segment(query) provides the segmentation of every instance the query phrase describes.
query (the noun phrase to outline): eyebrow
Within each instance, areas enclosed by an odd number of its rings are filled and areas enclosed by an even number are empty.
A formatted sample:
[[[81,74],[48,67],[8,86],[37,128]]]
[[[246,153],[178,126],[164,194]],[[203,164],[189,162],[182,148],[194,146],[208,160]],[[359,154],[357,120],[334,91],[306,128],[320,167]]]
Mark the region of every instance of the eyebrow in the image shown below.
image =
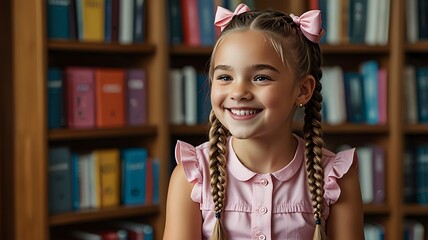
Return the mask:
[[[274,67],[272,65],[266,64],[257,64],[250,67],[256,70],[264,70],[266,69],[274,71],[279,73],[279,70],[278,70]],[[214,72],[216,70],[220,70],[231,71],[233,68],[231,66],[227,65],[218,65],[214,68]]]

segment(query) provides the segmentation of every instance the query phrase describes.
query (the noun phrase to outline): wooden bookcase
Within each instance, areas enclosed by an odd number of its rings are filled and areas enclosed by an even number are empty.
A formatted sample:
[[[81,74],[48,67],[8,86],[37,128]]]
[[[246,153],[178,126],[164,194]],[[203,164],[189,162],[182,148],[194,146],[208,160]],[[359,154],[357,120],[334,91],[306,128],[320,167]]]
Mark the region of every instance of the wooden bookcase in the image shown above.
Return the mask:
[[[155,225],[156,239],[161,239],[164,221],[166,193],[169,179],[170,154],[175,139],[201,141],[206,138],[207,126],[170,126],[168,122],[168,70],[170,66],[179,66],[185,63],[198,63],[203,69],[212,49],[201,47],[191,48],[183,46],[171,47],[167,45],[166,26],[166,0],[147,0],[147,44],[126,46],[50,41],[46,38],[46,0],[29,1],[15,0],[2,3],[0,10],[0,94],[2,100],[0,104],[0,186],[2,194],[0,201],[0,239],[25,239],[44,240],[49,239],[51,230],[72,225],[106,221],[113,219],[143,217]],[[405,143],[410,139],[425,139],[428,134],[427,125],[406,126],[403,116],[404,112],[402,87],[403,65],[416,55],[424,57],[428,52],[428,46],[425,42],[409,45],[405,43],[405,0],[391,0],[389,43],[386,47],[372,47],[361,45],[322,46],[325,63],[337,63],[353,69],[364,59],[375,59],[388,70],[388,123],[384,126],[373,126],[346,124],[338,126],[325,126],[324,130],[329,144],[333,146],[342,143],[342,139],[351,137],[354,144],[377,143],[386,148],[386,182],[387,192],[385,204],[364,206],[366,219],[377,221],[385,225],[387,239],[402,239],[404,221],[407,217],[428,220],[428,207],[403,204],[403,166],[402,159]],[[64,144],[74,145],[105,146],[111,144],[136,144],[146,146],[150,153],[161,160],[161,205],[132,208],[120,207],[114,209],[49,216],[47,198],[47,151],[50,146]],[[76,62],[83,65],[100,66],[124,66],[143,67],[148,70],[149,96],[149,124],[145,127],[101,130],[75,131],[62,130],[48,131],[46,115],[46,72],[49,65],[62,66]],[[270,8],[300,14],[307,9],[306,1],[289,1],[269,0],[256,2],[257,9]]]

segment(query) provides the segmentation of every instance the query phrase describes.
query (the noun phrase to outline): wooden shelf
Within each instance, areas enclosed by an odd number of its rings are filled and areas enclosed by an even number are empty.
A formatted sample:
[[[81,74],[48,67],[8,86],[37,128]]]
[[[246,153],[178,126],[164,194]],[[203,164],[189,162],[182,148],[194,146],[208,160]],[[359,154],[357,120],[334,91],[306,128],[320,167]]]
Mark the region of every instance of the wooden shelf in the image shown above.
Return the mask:
[[[180,45],[176,45],[178,46],[174,46],[170,47],[170,54],[173,56],[207,56],[211,55],[213,48],[212,46],[192,46]]]
[[[413,135],[419,135],[428,134],[428,124],[412,124],[410,125],[406,125],[404,128],[405,135],[406,134]]]
[[[156,47],[154,44],[146,43],[126,45],[114,43],[102,43],[86,42],[68,41],[52,40],[48,40],[47,47],[49,51],[59,51],[76,52],[74,51],[83,52],[93,52],[116,53],[139,54],[155,54]]]
[[[407,53],[420,54],[424,54],[428,53],[428,41],[423,41],[419,42],[410,44],[405,44],[405,50]]]
[[[403,214],[409,216],[428,216],[428,205],[410,204],[406,204],[404,205],[403,206]]]
[[[389,214],[391,210],[390,207],[384,204],[365,204],[364,207],[364,211],[365,215],[387,215]]]
[[[370,54],[389,54],[390,50],[390,46],[371,46],[356,44],[341,44],[339,45],[321,45],[321,50],[323,54],[339,54],[343,55],[348,54],[365,54],[363,55]]]
[[[149,205],[147,206],[123,206],[101,209],[84,210],[73,212],[55,215],[49,217],[49,222],[50,226],[57,226],[78,223],[80,223],[103,220],[117,219],[125,217],[132,217],[145,215],[152,214],[157,214],[159,211],[159,206],[155,205]]]
[[[114,128],[92,129],[60,129],[50,130],[48,133],[48,139],[51,141],[65,140],[86,139],[112,138],[118,137],[135,136],[155,136],[158,132],[157,126],[150,126],[132,127]]]
[[[170,127],[170,131],[172,135],[189,136],[199,135],[203,135],[208,134],[209,128],[208,124],[204,125],[201,124],[201,125],[190,126],[186,125],[171,125]]]

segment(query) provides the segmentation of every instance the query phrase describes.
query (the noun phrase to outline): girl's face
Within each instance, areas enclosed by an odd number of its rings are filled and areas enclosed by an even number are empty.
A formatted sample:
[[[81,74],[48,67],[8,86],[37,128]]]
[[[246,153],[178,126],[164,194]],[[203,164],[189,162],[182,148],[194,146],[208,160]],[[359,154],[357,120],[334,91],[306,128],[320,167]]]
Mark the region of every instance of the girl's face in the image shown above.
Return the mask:
[[[214,68],[212,81],[211,100],[213,109],[218,119],[231,133],[236,138],[243,139],[265,137],[271,137],[276,134],[283,134],[291,131],[293,115],[296,104],[296,98],[299,93],[297,85],[293,81],[294,77],[293,73],[281,59],[273,48],[268,39],[259,31],[232,32],[219,44],[213,57]]]

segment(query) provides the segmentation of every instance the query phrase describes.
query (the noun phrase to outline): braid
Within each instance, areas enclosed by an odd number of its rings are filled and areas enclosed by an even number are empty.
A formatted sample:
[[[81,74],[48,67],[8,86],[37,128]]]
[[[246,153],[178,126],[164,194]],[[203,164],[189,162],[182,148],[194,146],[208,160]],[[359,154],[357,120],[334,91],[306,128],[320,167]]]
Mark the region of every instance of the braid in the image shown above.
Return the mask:
[[[306,168],[308,177],[308,182],[310,190],[313,210],[316,223],[316,229],[314,235],[314,239],[326,240],[325,232],[322,225],[322,216],[324,200],[324,173],[322,163],[322,151],[324,143],[321,130],[321,114],[320,116],[322,98],[321,91],[322,87],[320,81],[317,81],[313,95],[310,101],[306,104],[305,111],[304,136],[306,141],[306,149],[305,153],[307,158]]]
[[[209,132],[209,140],[210,150],[209,155],[210,159],[209,163],[211,180],[211,194],[212,194],[215,207],[216,222],[213,231],[211,239],[214,240],[227,240],[227,238],[223,228],[220,216],[224,208],[225,202],[227,177],[226,174],[226,144],[227,140],[228,132],[216,117],[213,111],[211,111],[209,119],[211,124],[211,128]]]

